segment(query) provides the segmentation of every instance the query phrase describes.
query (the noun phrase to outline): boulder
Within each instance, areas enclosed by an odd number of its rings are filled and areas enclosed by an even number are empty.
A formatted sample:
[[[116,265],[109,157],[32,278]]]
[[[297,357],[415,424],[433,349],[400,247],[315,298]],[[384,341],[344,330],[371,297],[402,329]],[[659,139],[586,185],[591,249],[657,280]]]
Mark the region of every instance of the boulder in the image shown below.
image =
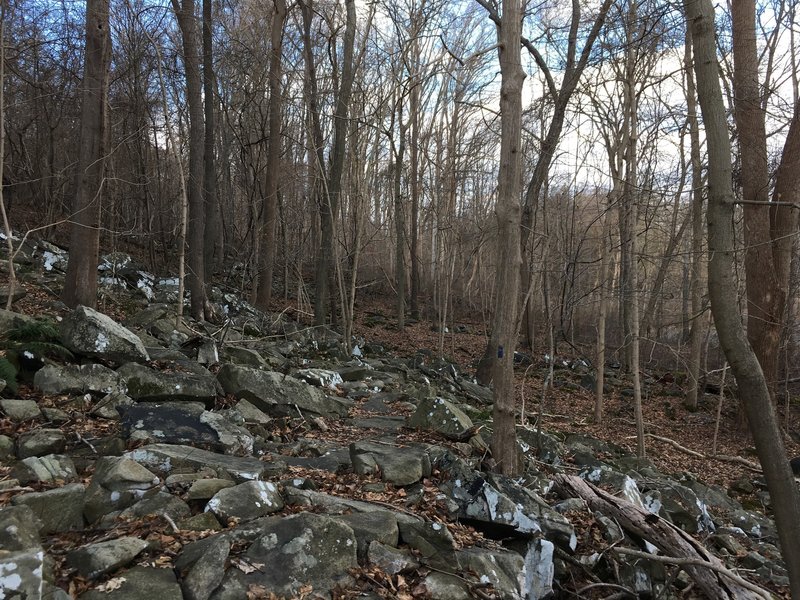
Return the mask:
[[[42,417],[42,413],[36,401],[32,400],[6,399],[0,399],[0,410],[13,422],[18,423],[37,419]]]
[[[40,457],[28,457],[15,464],[12,469],[10,475],[16,479],[23,485],[36,482],[53,483],[59,481],[71,481],[77,478],[76,468],[71,458],[67,456],[52,454]]]
[[[132,361],[144,362],[150,359],[142,342],[135,334],[109,317],[91,308],[79,306],[70,313],[61,323],[61,340],[63,345],[76,354],[92,357],[96,357],[120,363]]]
[[[135,403],[130,397],[123,393],[115,392],[105,396],[95,404],[91,411],[91,414],[98,417],[111,420],[119,420],[127,408],[135,405]]]
[[[43,598],[43,589],[46,585],[46,574],[50,571],[46,556],[43,550],[35,550],[26,552],[0,553],[0,598],[19,599],[38,599]]]
[[[41,534],[64,532],[84,528],[83,505],[85,493],[84,486],[78,483],[74,483],[42,492],[35,492],[18,495],[11,499],[14,506],[28,506],[42,523]]]
[[[273,475],[278,475],[286,470],[286,464],[278,461],[265,462],[251,457],[237,457],[219,454],[185,445],[151,444],[129,452],[125,455],[154,471],[168,476],[174,469],[193,469],[197,470],[208,467],[229,475],[235,480],[240,482],[259,479]]]
[[[93,523],[103,516],[110,513],[123,510],[135,504],[145,497],[156,494],[160,486],[159,478],[146,468],[135,461],[124,457],[102,457],[97,461],[96,468],[86,492],[84,511],[85,516],[88,522]]]
[[[226,394],[232,394],[238,399],[244,398],[261,410],[271,416],[296,416],[300,414],[314,416],[333,417],[346,415],[349,403],[341,399],[327,396],[319,389],[293,377],[274,372],[230,364],[226,364],[220,370],[217,376]]]
[[[41,549],[41,542],[39,532],[42,527],[42,523],[36,516],[31,508],[25,505],[0,507],[0,548],[6,552],[27,552]]]
[[[201,557],[194,563],[183,581],[183,591],[185,600],[208,600],[222,581],[225,574],[225,567],[230,551],[230,542],[223,537],[217,536],[211,542]]]
[[[417,409],[408,421],[409,427],[428,429],[441,433],[449,437],[458,438],[473,426],[471,419],[458,407],[450,401],[436,397],[429,397],[420,401]]]
[[[235,486],[222,489],[213,496],[206,506],[206,510],[214,513],[221,522],[225,523],[233,519],[246,521],[269,515],[282,509],[284,502],[274,483],[261,481],[250,481]]]
[[[398,524],[400,536],[400,540],[418,552],[424,562],[434,568],[451,571],[459,566],[455,552],[455,541],[446,526],[437,522],[424,521],[420,519],[408,516],[398,519]]]
[[[247,430],[231,423],[219,414],[205,411],[203,404],[192,402],[176,402],[148,403],[131,406],[124,411],[122,423],[124,433],[132,440],[154,443],[184,444],[215,449],[230,454],[252,454],[254,440]]]
[[[353,529],[357,542],[357,553],[360,561],[366,562],[371,542],[378,542],[387,546],[396,547],[399,539],[399,530],[397,520],[391,511],[385,510],[378,510],[367,513],[353,513],[337,517],[343,522]]]
[[[43,456],[50,454],[57,454],[63,452],[66,447],[66,438],[63,432],[57,429],[46,429],[42,428],[27,432],[20,435],[17,442],[17,454],[18,458],[23,459],[30,457]]]
[[[122,537],[117,539],[87,545],[81,548],[72,551],[67,554],[67,566],[75,570],[82,576],[90,579],[94,579],[113,571],[132,562],[149,545],[146,541],[133,537]]]
[[[368,548],[367,559],[370,564],[376,566],[388,575],[395,575],[404,571],[416,570],[420,565],[419,561],[408,551],[404,549],[399,549],[383,544],[378,541],[371,541]]]
[[[359,474],[368,474],[380,472],[383,481],[399,485],[409,485],[417,482],[431,474],[431,465],[428,453],[421,449],[410,447],[399,448],[395,445],[388,445],[367,441],[353,442],[350,446],[350,456],[354,471]]]
[[[118,516],[122,519],[138,519],[150,516],[165,516],[170,518],[174,522],[189,517],[191,513],[191,509],[184,501],[177,497],[165,492],[159,492],[141,500],[130,507],[122,511]]]
[[[126,385],[128,396],[137,401],[175,401],[182,400],[203,402],[207,406],[213,405],[217,395],[217,390],[214,378],[209,372],[205,374],[176,372],[162,372],[137,363],[128,363],[119,368],[117,372]]]
[[[90,590],[80,595],[80,600],[183,600],[182,592],[173,570],[154,567],[135,567],[126,571],[119,577],[113,579],[120,584],[118,588],[106,591]]]
[[[119,375],[112,370],[100,364],[92,363],[84,365],[68,365],[48,364],[37,371],[34,377],[34,385],[43,392],[49,394],[79,394],[90,393],[102,395],[123,391]]]

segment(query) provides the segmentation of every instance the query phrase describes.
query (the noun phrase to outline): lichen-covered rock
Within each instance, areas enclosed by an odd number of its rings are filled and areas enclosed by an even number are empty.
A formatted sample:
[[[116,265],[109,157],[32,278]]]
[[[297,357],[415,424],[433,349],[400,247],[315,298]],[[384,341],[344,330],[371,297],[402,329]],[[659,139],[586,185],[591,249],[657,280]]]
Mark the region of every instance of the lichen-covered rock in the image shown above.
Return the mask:
[[[344,416],[351,403],[339,398],[327,396],[319,389],[305,382],[278,372],[268,371],[230,364],[226,364],[220,370],[217,377],[226,394],[232,394],[237,398],[248,400],[259,409],[271,416],[292,416],[305,415],[331,417]]]
[[[80,306],[75,309],[62,321],[60,330],[61,340],[64,346],[76,354],[92,357],[97,357],[120,363],[131,361],[148,361],[149,357],[142,342],[134,333],[107,316],[91,308]]]
[[[113,571],[132,562],[148,545],[146,541],[133,537],[122,537],[117,539],[87,545],[81,548],[72,551],[67,554],[67,565],[86,578],[93,579]]]
[[[118,369],[117,373],[125,383],[128,396],[137,401],[167,401],[185,400],[202,402],[206,405],[212,405],[217,395],[217,390],[214,378],[209,372],[204,373],[162,372],[137,363],[127,363]]]
[[[0,399],[0,409],[7,418],[16,423],[37,419],[42,417],[42,413],[37,403],[33,400],[9,399]]]
[[[80,600],[182,600],[182,593],[173,570],[153,567],[135,567],[125,571],[124,575],[118,579],[120,588],[108,591],[90,590],[80,596]]]
[[[41,548],[40,531],[42,524],[28,505],[0,507],[0,548],[6,552],[13,552],[37,550]]]
[[[46,555],[43,550],[33,550],[35,551],[6,553],[0,554],[0,598],[17,599],[37,599],[43,597],[42,591],[46,583],[45,575],[48,570]]]
[[[274,483],[261,481],[250,481],[235,486],[222,489],[213,496],[206,506],[206,510],[212,512],[224,523],[232,519],[246,521],[269,515],[282,509],[284,502]]]
[[[47,455],[40,457],[28,457],[14,465],[11,471],[11,476],[17,479],[21,484],[26,485],[33,482],[44,482],[51,483],[59,481],[66,482],[77,478],[75,466],[71,458],[63,455]]]
[[[422,449],[410,447],[399,448],[391,445],[386,445],[368,441],[353,442],[350,446],[350,458],[355,472],[359,474],[368,474],[379,472],[383,480],[397,485],[410,485],[417,482],[431,474],[431,463],[428,454]]]
[[[146,468],[135,461],[124,457],[102,457],[98,462],[86,493],[84,513],[88,522],[93,523],[103,516],[112,512],[123,510],[138,502],[146,496],[153,495],[157,492],[160,486],[159,478]]]
[[[420,401],[417,409],[408,421],[408,426],[432,430],[450,436],[458,437],[473,426],[471,419],[457,406],[451,402],[442,398],[434,397],[427,397]]]
[[[27,432],[20,435],[17,442],[17,454],[18,458],[23,459],[30,457],[43,456],[51,454],[57,454],[63,452],[66,446],[66,438],[63,432],[57,429],[46,429],[42,428]]]
[[[12,500],[12,504],[28,506],[42,523],[41,533],[45,534],[69,531],[83,528],[84,524],[83,515],[83,506],[85,493],[84,486],[79,483],[75,483],[42,492],[35,492],[17,495]]]
[[[211,542],[204,553],[193,565],[184,579],[182,587],[186,600],[208,600],[222,581],[225,574],[225,565],[230,552],[230,542],[221,536],[217,536]]]
[[[48,364],[37,371],[34,377],[34,385],[43,392],[49,394],[75,394],[92,393],[100,395],[123,391],[119,375],[112,370],[100,364],[92,363],[83,365],[68,365]]]

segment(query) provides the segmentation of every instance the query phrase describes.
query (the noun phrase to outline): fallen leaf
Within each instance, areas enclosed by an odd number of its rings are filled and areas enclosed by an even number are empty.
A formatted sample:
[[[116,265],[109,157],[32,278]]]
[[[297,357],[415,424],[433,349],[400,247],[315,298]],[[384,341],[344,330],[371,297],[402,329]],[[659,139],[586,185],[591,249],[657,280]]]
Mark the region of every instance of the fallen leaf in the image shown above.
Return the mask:
[[[101,584],[95,588],[98,591],[107,593],[115,590],[119,589],[126,580],[124,577],[117,577],[109,580]]]

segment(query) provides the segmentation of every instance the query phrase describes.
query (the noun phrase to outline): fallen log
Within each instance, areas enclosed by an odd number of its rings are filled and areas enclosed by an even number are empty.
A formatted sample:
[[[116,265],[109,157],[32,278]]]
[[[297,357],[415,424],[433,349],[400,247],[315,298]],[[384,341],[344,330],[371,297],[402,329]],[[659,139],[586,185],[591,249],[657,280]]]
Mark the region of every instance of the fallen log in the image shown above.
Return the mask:
[[[680,565],[707,596],[713,600],[751,600],[755,596],[770,599],[769,592],[743,579],[726,568],[722,562],[690,535],[667,521],[652,514],[626,500],[619,498],[576,476],[561,474],[554,476],[555,488],[563,498],[581,497],[592,510],[600,512],[616,521],[628,533],[647,541],[669,557],[677,557],[677,561],[661,561]],[[659,557],[646,555],[657,562]]]

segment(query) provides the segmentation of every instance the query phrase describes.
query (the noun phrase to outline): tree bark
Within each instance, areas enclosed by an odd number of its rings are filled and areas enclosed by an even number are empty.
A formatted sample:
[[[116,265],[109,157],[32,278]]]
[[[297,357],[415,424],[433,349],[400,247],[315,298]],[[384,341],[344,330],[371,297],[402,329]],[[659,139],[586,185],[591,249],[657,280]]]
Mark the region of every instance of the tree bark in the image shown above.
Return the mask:
[[[721,346],[735,376],[772,501],[782,553],[789,573],[792,598],[800,598],[800,517],[800,495],[789,466],[776,414],[765,378],[753,349],[742,326],[737,301],[734,243],[734,198],[731,183],[731,149],[723,100],[719,80],[719,66],[716,54],[714,16],[714,8],[710,0],[683,0],[688,23],[692,27],[695,55],[694,67],[698,84],[698,97],[704,121],[708,151],[708,201],[707,218],[709,253],[709,290],[712,311]]]
[[[788,256],[785,267],[775,261],[783,254],[776,256],[771,228],[771,211],[776,227],[781,228],[780,220],[790,216],[789,211],[771,210],[769,206],[769,179],[764,106],[759,81],[759,63],[756,36],[755,16],[756,12],[755,0],[738,0],[731,4],[734,69],[733,77],[734,113],[738,134],[744,218],[745,266],[747,298],[747,330],[748,338],[758,358],[771,392],[774,396],[778,375],[778,359],[788,280]]]
[[[498,228],[498,248],[499,262],[495,295],[496,303],[492,331],[497,340],[494,361],[493,419],[492,452],[499,471],[510,476],[516,476],[522,468],[516,438],[516,402],[513,376],[514,354],[517,340],[520,269],[521,264],[520,235],[521,211],[520,201],[522,168],[521,159],[521,95],[525,74],[521,66],[520,43],[522,13],[520,0],[503,0],[501,22],[498,32],[500,69],[502,78],[500,103],[501,125],[500,164],[496,213]]]
[[[62,299],[66,305],[72,307],[82,305],[95,308],[97,299],[100,210],[109,134],[108,119],[108,94],[111,51],[111,40],[109,28],[109,0],[88,0],[86,10],[86,32],[80,132],[80,142],[72,216],[70,220],[70,251]]]
[[[326,188],[319,197],[319,207],[321,223],[320,240],[315,280],[314,321],[317,326],[325,324],[328,310],[333,262],[333,217],[337,209],[341,192],[348,124],[349,105],[354,77],[354,51],[356,27],[356,16],[354,0],[345,0],[346,20],[343,50],[341,79],[334,114],[334,133],[329,172]]]
[[[269,105],[269,123],[268,144],[265,179],[265,203],[263,208],[261,236],[262,240],[259,261],[258,282],[253,305],[266,311],[271,301],[272,293],[276,243],[277,203],[279,171],[279,161],[281,153],[281,133],[282,93],[281,89],[282,67],[282,42],[284,25],[287,13],[286,0],[274,0],[275,10],[272,24],[269,81],[270,96]]]
[[[188,223],[188,285],[191,297],[190,310],[194,319],[203,320],[210,315],[205,287],[205,210],[203,189],[204,171],[204,113],[201,90],[200,61],[197,45],[198,34],[194,0],[171,0],[182,36],[184,65],[186,82],[186,94],[189,116],[189,162],[188,195],[189,210]]]
[[[213,275],[222,259],[221,228],[220,208],[218,204],[218,191],[216,167],[215,137],[216,129],[216,81],[214,72],[212,0],[203,0],[203,83],[205,126],[204,133],[204,171],[203,178],[205,219],[204,228],[204,266],[207,279]]]

